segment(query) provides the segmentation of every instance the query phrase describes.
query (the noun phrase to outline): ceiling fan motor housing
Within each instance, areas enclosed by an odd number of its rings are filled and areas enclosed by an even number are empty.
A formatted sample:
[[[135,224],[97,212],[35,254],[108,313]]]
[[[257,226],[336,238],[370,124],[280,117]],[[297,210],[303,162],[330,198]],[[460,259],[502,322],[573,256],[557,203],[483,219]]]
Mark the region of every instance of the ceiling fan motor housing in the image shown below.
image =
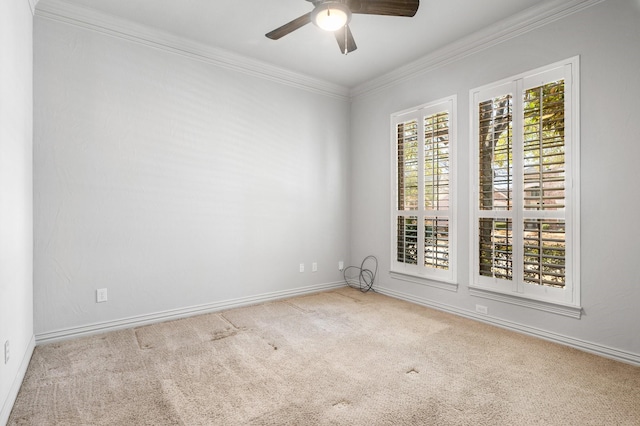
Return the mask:
[[[351,12],[348,6],[344,2],[333,0],[307,0],[312,2],[315,7],[310,16],[312,22],[317,26],[324,30],[330,31],[334,31],[347,25],[351,19]]]

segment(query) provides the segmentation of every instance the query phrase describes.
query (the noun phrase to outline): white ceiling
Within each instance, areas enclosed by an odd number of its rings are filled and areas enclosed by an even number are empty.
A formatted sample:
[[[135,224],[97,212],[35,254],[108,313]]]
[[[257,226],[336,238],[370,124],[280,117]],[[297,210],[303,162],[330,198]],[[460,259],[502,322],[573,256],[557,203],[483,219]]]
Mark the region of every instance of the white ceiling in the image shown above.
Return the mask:
[[[310,24],[276,41],[267,39],[264,34],[312,10],[313,5],[305,0],[40,0],[38,7],[45,7],[49,2],[65,3],[93,10],[204,44],[348,88],[352,88],[434,52],[452,43],[507,19],[512,22],[520,14],[530,16],[535,9],[553,3],[557,4],[559,0],[422,0],[416,16],[412,18],[365,15],[354,15],[350,24],[358,49],[347,55],[341,55],[334,36]]]

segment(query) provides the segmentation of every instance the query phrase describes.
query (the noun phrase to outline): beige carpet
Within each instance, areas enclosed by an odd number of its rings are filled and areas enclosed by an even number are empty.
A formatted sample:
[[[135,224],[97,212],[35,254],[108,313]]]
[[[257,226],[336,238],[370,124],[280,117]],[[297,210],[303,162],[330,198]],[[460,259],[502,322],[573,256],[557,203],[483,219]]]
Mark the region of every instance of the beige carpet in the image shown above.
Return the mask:
[[[640,369],[572,349],[372,293],[344,289],[37,347],[8,424],[13,425],[454,425],[640,425]]]

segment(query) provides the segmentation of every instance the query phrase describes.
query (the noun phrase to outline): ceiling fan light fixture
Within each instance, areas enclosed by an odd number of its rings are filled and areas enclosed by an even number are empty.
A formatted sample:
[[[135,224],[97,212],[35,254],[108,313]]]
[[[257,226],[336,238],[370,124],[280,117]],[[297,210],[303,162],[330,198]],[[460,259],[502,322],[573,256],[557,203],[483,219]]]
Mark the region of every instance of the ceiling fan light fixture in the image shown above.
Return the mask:
[[[337,1],[327,1],[317,5],[311,14],[311,21],[317,26],[323,30],[333,32],[343,27],[348,24],[351,18],[351,12],[345,4]]]

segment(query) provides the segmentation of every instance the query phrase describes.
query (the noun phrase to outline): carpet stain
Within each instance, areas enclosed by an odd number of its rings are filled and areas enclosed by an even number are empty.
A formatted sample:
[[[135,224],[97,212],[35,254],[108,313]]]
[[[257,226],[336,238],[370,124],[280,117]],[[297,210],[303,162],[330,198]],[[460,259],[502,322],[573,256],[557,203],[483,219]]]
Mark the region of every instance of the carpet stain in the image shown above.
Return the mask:
[[[287,300],[283,300],[281,303],[285,304],[293,308],[294,309],[306,314],[313,312],[313,311],[308,310],[301,307]]]
[[[268,344],[275,350],[278,350],[278,348],[275,344],[271,343]]]
[[[211,341],[216,341],[220,340],[237,335],[238,333],[238,331],[234,330],[233,331],[227,332],[216,333],[210,340]]]
[[[341,400],[331,405],[334,407],[341,409],[346,408],[351,405],[351,402],[346,400]]]
[[[139,334],[139,330],[138,329],[134,329],[134,334],[136,339],[136,343],[138,344],[139,349],[143,350],[152,349],[155,347],[152,344],[143,342],[143,340]]]
[[[221,313],[217,315],[221,320],[229,324],[232,328],[239,329],[241,328],[235,324],[229,319],[223,314],[225,313]]]
[[[330,293],[340,296],[356,303],[362,303],[362,300],[359,299],[355,297],[349,296],[351,295],[344,294],[340,292],[335,291]]]

